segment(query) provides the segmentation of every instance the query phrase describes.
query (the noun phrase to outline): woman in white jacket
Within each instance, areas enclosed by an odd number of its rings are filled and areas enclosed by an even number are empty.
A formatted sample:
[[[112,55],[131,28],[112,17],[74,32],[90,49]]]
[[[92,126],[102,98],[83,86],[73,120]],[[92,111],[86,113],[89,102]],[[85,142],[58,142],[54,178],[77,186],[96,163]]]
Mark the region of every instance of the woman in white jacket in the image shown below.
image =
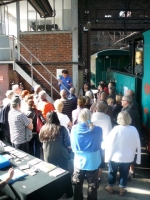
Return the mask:
[[[123,111],[119,113],[117,120],[117,123],[120,125],[115,126],[109,134],[105,141],[105,162],[110,164],[109,165],[108,180],[108,185],[105,186],[105,190],[110,193],[113,193],[113,185],[115,184],[116,180],[116,175],[119,167],[120,177],[119,184],[120,192],[120,196],[124,195],[126,191],[124,188],[126,188],[127,184],[127,180],[130,164],[134,161],[135,155],[136,150],[137,150],[137,154],[136,163],[140,165],[141,159],[141,148],[139,135],[136,128],[134,126],[130,126],[131,122],[131,118],[129,114],[125,111]]]

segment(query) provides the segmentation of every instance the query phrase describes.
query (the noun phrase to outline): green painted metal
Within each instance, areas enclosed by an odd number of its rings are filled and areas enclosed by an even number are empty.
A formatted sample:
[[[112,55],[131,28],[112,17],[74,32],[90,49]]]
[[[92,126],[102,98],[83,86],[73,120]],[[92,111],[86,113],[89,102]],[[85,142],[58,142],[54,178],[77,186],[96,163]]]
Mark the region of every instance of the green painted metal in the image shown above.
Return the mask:
[[[117,69],[119,69],[122,67],[126,66],[129,62],[129,53],[125,51],[117,50],[107,50],[99,52],[91,56],[91,80],[93,84],[97,87],[100,80],[104,80],[107,82],[112,81],[116,82],[116,89],[117,93],[122,94],[124,94],[125,90],[126,89],[130,89],[134,91],[136,95],[136,99],[139,104],[140,112],[140,116],[143,124],[150,130],[150,30],[148,30],[141,33],[142,36],[143,34],[144,42],[144,50],[143,55],[144,61],[143,66],[144,64],[143,76],[139,77],[135,75],[126,74],[121,72],[117,72]],[[115,72],[115,70],[106,70],[110,67],[114,66],[117,68]],[[120,59],[120,57],[124,57],[124,59]],[[124,52],[126,54],[121,54]]]
[[[91,83],[96,87],[98,86],[100,81],[103,80],[107,82],[109,80],[107,76],[107,69],[110,67],[112,67],[116,69],[119,69],[127,65],[128,65],[129,61],[129,51],[125,50],[122,50],[112,49],[110,50],[106,50],[98,52],[97,53],[92,55],[91,58]]]
[[[116,90],[117,94],[120,94],[124,95],[126,89],[131,89],[131,90],[135,91],[135,80],[136,78],[132,76],[128,76],[124,74],[118,73],[120,72],[109,71],[108,73],[109,81],[112,81],[116,83]]]
[[[150,30],[147,31],[143,33],[144,39],[144,73],[142,83],[142,89],[141,102],[142,116],[142,121],[150,130]],[[145,88],[147,84],[147,92],[146,94]],[[147,108],[147,113],[146,111]]]
[[[124,93],[124,87],[126,87],[134,91],[136,95],[136,99],[139,105],[139,110],[142,123],[150,130],[150,30],[149,30],[142,33],[144,38],[144,68],[143,77],[138,77],[135,75],[122,74],[122,73],[114,71],[108,71],[108,75],[107,76],[110,82],[111,81],[115,81],[116,83],[116,87],[117,93],[125,94]]]

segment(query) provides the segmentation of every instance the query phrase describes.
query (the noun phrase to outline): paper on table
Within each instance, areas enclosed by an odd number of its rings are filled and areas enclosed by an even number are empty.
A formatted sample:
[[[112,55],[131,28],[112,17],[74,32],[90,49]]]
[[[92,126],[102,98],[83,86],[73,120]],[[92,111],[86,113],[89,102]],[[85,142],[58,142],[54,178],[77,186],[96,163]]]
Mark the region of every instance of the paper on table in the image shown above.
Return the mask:
[[[64,173],[66,170],[64,170],[60,168],[57,168],[52,171],[48,173],[50,174],[48,175],[56,177]]]
[[[11,150],[11,154],[17,155],[15,154],[21,153],[17,150],[15,148],[12,152]]]
[[[30,165],[34,165],[40,162],[41,162],[43,161],[37,158],[34,159],[30,161],[28,161],[29,166]]]
[[[30,168],[29,165],[23,165],[19,167],[21,170],[29,169]]]
[[[20,152],[19,152],[14,155],[19,158],[23,158],[27,156],[27,154]]]
[[[10,152],[15,150],[16,149],[10,146],[6,146],[5,148],[4,146],[5,151]]]
[[[33,176],[37,174],[31,169],[27,169],[23,171],[29,175]]]
[[[47,173],[48,172],[49,172],[55,169],[57,167],[55,165],[48,163],[45,162],[42,162],[38,163],[36,166],[35,164],[35,168],[36,168]]]

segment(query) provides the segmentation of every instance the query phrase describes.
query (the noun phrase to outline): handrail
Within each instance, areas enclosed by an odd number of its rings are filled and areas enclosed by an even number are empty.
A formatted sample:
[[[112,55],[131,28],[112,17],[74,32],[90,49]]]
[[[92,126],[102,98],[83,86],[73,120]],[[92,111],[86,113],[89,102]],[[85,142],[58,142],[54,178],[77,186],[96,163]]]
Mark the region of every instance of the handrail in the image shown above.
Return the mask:
[[[53,78],[59,82],[56,76],[54,74],[53,75],[51,71],[47,69],[45,65],[43,65],[43,63],[37,58],[32,53],[29,49],[26,49],[28,48],[13,35],[12,35],[8,37],[13,37],[13,50],[15,50],[18,54],[20,56],[30,65],[31,69],[31,74],[32,84],[33,82],[33,74],[32,69],[33,69],[47,82],[51,87],[51,97],[53,98],[52,88],[59,94],[58,90],[56,90],[56,89],[52,84],[52,78]],[[49,82],[35,69],[32,64],[32,56],[46,71],[50,74],[51,78],[50,76],[50,82]],[[14,47],[14,46],[14,40],[18,40],[16,41],[19,42],[26,50],[30,55],[31,57],[31,63]],[[70,93],[70,92],[61,82],[61,84],[64,88],[64,89]]]
[[[16,50],[23,59],[36,71],[48,84],[59,94],[59,92],[55,89],[57,88],[53,88],[55,87],[49,83],[45,78],[45,77],[41,75],[38,71],[39,70],[37,70],[26,60],[22,54],[21,54]]]

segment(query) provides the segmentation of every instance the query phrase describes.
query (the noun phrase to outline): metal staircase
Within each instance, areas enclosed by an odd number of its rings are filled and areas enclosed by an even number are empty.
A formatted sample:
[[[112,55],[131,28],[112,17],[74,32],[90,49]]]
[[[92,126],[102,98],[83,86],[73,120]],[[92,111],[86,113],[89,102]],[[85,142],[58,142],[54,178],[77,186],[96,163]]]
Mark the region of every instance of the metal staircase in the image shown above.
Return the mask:
[[[9,36],[10,41],[11,44],[9,48],[10,50],[10,60],[7,62],[6,60],[4,61],[0,61],[1,63],[6,62],[4,63],[12,63],[13,65],[13,70],[16,70],[29,84],[33,87],[38,84],[46,91],[49,96],[49,99],[52,103],[54,96],[59,96],[59,91],[57,90],[53,84],[54,82],[56,86],[57,82],[58,84],[58,79],[52,74],[50,70],[48,70],[46,66],[42,64],[42,62],[37,59],[18,39],[14,36]],[[16,45],[17,43],[19,47],[23,48],[23,54],[19,51]],[[36,68],[35,65],[34,65],[36,62]],[[40,71],[38,70],[40,67]]]

